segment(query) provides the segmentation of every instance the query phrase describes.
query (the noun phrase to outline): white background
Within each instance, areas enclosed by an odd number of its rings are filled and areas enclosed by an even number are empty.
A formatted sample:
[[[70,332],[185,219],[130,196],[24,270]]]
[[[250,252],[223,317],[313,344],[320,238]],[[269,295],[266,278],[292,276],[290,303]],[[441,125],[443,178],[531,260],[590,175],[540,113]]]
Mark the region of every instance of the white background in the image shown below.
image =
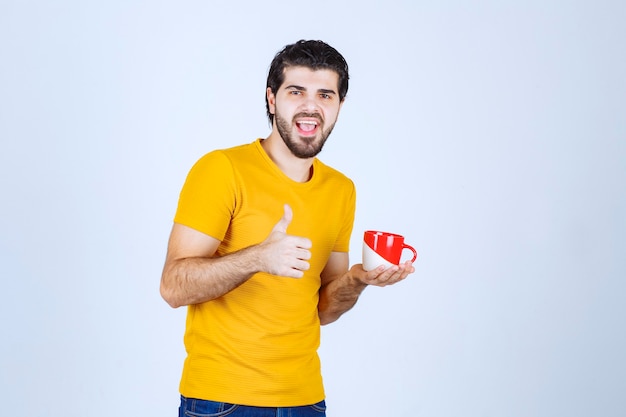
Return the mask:
[[[181,184],[194,161],[212,149],[250,142],[269,133],[263,101],[267,68],[277,50],[301,38],[326,40],[344,54],[351,68],[350,91],[335,130],[320,158],[354,179],[359,191],[351,259],[359,263],[362,231],[371,227],[403,234],[421,253],[413,277],[395,287],[367,289],[357,306],[336,323],[323,329],[321,353],[330,417],[377,416],[622,416],[626,414],[625,305],[626,283],[626,7],[622,1],[398,1],[371,2],[101,1],[0,1],[0,275],[0,411],[1,415],[90,416],[176,416],[185,309],[172,310],[159,298],[158,285],[168,236]]]

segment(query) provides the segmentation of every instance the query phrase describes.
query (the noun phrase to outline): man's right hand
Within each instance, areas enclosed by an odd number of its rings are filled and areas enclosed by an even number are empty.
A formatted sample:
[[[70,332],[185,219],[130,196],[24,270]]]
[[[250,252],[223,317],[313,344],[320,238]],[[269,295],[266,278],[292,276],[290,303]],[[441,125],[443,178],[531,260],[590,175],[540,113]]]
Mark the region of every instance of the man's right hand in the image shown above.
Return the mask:
[[[312,242],[306,238],[288,235],[287,231],[293,216],[291,208],[286,204],[283,216],[273,228],[268,237],[261,243],[224,256],[217,257],[213,256],[219,245],[219,240],[183,225],[174,224],[170,238],[166,260],[163,271],[160,290],[163,297],[172,307],[206,302],[219,297],[236,288],[258,272],[263,272],[279,276],[294,278],[301,278],[310,267],[308,261],[311,257]]]
[[[285,203],[283,216],[273,228],[268,237],[259,245],[263,253],[263,265],[262,270],[273,275],[295,278],[301,278],[305,271],[311,267],[308,261],[311,257],[311,252],[312,242],[307,238],[287,234],[287,230],[293,218],[293,211],[289,205]]]

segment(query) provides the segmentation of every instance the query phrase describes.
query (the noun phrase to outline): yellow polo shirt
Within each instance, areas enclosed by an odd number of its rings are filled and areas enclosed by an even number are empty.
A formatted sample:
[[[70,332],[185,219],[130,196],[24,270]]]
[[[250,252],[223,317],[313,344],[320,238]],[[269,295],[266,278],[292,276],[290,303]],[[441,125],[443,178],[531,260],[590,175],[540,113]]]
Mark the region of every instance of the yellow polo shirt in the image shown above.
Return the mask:
[[[189,306],[184,340],[187,353],[180,385],[181,394],[187,397],[246,405],[282,407],[313,404],[325,398],[318,353],[320,339],[320,326],[317,308],[321,273],[332,252],[348,252],[354,217],[356,196],[353,181],[315,158],[312,177],[307,183],[298,183],[288,178],[269,158],[258,139],[254,143],[208,153],[191,168],[181,193],[174,222],[196,229],[221,241],[216,256],[221,256],[262,242],[282,216],[284,204],[289,204],[295,213],[286,233],[309,238],[313,242],[310,268],[301,280],[258,273],[234,290],[215,300]]]

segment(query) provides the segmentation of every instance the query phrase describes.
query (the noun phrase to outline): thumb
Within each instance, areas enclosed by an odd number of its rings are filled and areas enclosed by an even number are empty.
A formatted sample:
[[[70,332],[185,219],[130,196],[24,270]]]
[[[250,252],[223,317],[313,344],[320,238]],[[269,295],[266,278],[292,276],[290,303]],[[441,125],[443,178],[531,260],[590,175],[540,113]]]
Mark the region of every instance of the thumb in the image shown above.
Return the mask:
[[[288,204],[284,204],[284,213],[282,217],[275,226],[274,225],[273,231],[277,231],[279,232],[286,233],[288,227],[291,222],[293,217],[293,213],[291,208]]]

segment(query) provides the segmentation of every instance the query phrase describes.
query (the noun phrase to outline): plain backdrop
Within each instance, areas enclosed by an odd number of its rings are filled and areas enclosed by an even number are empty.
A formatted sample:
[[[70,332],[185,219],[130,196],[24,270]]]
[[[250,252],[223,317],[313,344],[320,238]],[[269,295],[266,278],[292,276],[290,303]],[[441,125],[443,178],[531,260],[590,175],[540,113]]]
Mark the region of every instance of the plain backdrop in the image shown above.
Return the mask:
[[[329,417],[405,416],[528,417],[626,416],[626,281],[626,3],[619,1],[321,1],[305,3],[282,1],[0,1],[0,338],[0,414],[60,416],[175,416],[178,404],[178,385],[183,359],[184,308],[173,310],[159,297],[158,286],[178,194],[190,166],[209,150],[251,142],[270,133],[264,107],[265,81],[271,58],[285,45],[301,39],[324,39],[343,53],[351,68],[350,89],[337,126],[319,158],[353,178],[358,190],[357,212],[351,249],[351,262],[359,263],[363,230],[378,229],[401,233],[420,253],[414,276],[391,288],[368,288],[355,308],[339,321],[323,328],[321,349]]]

